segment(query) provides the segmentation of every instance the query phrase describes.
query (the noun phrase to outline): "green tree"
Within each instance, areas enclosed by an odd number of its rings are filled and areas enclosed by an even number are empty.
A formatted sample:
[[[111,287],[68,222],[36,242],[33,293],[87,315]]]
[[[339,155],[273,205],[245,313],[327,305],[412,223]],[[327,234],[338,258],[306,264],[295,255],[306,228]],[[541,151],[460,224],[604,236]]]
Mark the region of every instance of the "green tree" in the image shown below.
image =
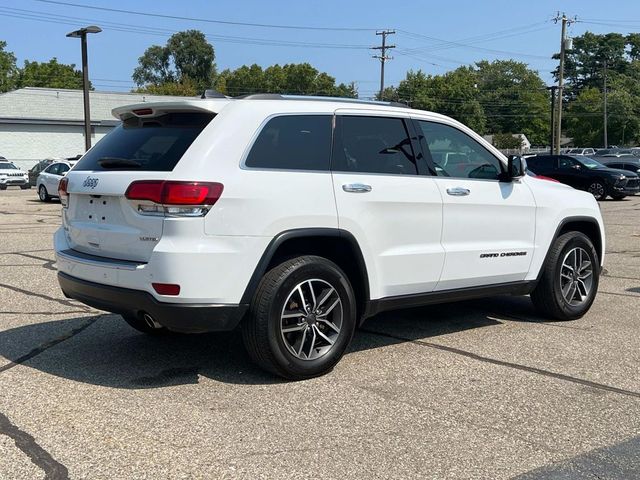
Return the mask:
[[[216,77],[216,90],[231,96],[238,96],[256,93],[273,93],[303,95],[335,96],[355,98],[357,94],[354,84],[340,84],[336,85],[334,77],[319,71],[306,62],[301,64],[288,64],[281,66],[277,64],[264,69],[256,64],[242,66],[234,70],[224,70]]]
[[[518,135],[516,136],[510,133],[497,133],[493,135],[493,144],[496,148],[503,149],[518,149],[522,148],[523,142],[522,137]]]
[[[5,50],[7,43],[3,41],[0,41],[0,93],[6,92],[15,88],[17,72],[18,72],[15,55],[11,52]]]
[[[208,43],[203,33],[197,30],[188,30],[172,35],[164,46],[155,45],[148,48],[139,59],[139,64],[133,72],[132,78],[140,88],[139,91],[161,90],[167,87],[169,91],[178,90],[183,90],[185,85],[195,85],[197,92],[211,87],[215,74],[215,54],[213,46]],[[173,84],[182,84],[182,87]]]
[[[483,107],[486,117],[486,133],[524,133],[533,144],[545,144],[549,136],[549,118],[550,100],[544,83],[536,71],[532,70],[524,63],[512,60],[497,60],[492,62],[482,61],[477,63],[475,71],[477,79],[478,100]]]
[[[603,127],[602,107],[603,103],[601,92],[596,88],[591,87],[582,89],[575,99],[569,105],[565,116],[565,120],[567,135],[571,137],[575,145],[594,146],[602,144],[603,132],[602,125]]]
[[[598,34],[588,32],[573,39],[573,48],[566,52],[564,75],[566,83],[565,98],[573,99],[585,88],[601,87],[605,60],[609,72],[624,74],[628,65],[627,44],[631,43],[630,55],[638,55],[638,39],[633,34],[626,37],[618,33]],[[553,73],[557,80],[558,72],[557,68]],[[559,54],[555,54],[553,58],[559,59]]]
[[[49,62],[25,61],[24,67],[19,70],[16,86],[20,88],[25,87],[43,87],[54,88],[81,89],[83,85],[83,79],[82,72],[76,69],[74,64],[67,65],[58,62],[57,58],[53,57]]]
[[[428,75],[421,71],[410,71],[396,89],[386,89],[382,97],[404,102],[415,108],[430,110],[453,117],[480,133],[524,133],[534,143],[545,143],[549,132],[549,102],[544,83],[536,72],[528,68],[526,64],[512,60],[491,62],[482,61],[472,66],[463,66],[442,75]]]

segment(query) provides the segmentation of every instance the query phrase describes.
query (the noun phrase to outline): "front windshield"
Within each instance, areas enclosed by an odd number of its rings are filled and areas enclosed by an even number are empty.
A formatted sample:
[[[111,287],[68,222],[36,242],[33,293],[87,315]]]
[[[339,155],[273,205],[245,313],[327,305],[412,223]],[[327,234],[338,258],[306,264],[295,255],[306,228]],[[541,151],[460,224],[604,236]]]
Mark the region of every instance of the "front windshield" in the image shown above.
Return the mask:
[[[581,163],[586,167],[590,169],[602,168],[606,168],[605,165],[604,165],[597,161],[587,157],[583,157],[585,158],[580,158],[579,161]]]
[[[0,169],[6,169],[4,170],[12,169],[16,169],[18,168],[14,165],[10,163],[9,163],[4,162],[0,163]]]

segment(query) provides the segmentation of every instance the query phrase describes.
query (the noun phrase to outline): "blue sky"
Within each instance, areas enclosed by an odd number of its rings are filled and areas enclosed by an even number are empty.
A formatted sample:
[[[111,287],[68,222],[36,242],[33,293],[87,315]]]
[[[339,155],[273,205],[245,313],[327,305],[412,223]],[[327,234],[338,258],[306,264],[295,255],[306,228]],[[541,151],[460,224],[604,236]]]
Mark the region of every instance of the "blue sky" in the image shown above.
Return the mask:
[[[386,84],[396,84],[410,68],[436,74],[482,59],[513,58],[526,62],[540,73],[547,83],[552,81],[549,72],[557,65],[550,57],[559,47],[560,26],[550,21],[559,9],[583,21],[570,26],[569,35],[577,36],[588,30],[599,33],[640,31],[640,2],[627,0],[604,2],[600,0],[562,1],[537,0],[528,2],[513,0],[475,1],[341,0],[325,0],[321,2],[281,0],[260,1],[254,0],[219,1],[185,0],[181,2],[152,0],[60,0],[60,2],[222,21],[354,29],[362,28],[366,30],[320,30],[254,27],[142,16],[89,9],[32,0],[0,0],[0,37],[16,55],[20,64],[26,59],[46,61],[55,56],[63,63],[80,63],[80,41],[64,37],[67,32],[84,25],[95,24],[103,26],[104,32],[90,37],[90,76],[97,89],[122,91],[132,88],[131,74],[144,50],[152,44],[163,44],[171,32],[194,28],[205,32],[215,49],[218,69],[231,68],[253,63],[267,66],[275,63],[308,62],[343,82],[356,81],[361,97],[371,96],[379,86],[379,62],[370,57],[374,52],[366,48],[379,42],[374,29],[393,28],[399,32],[388,39],[398,47],[390,53],[395,58],[387,64]],[[263,40],[274,41],[279,45],[265,45]],[[331,48],[319,48],[317,44],[331,44]]]

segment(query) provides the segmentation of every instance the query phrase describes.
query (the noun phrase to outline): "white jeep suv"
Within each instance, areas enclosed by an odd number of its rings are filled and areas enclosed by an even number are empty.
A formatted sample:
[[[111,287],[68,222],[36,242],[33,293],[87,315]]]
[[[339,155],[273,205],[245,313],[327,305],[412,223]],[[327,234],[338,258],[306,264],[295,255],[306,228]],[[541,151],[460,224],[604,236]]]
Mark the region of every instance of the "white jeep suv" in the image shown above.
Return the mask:
[[[604,253],[604,229],[599,209],[593,195],[526,174],[523,158],[506,158],[480,136],[451,118],[394,104],[320,98],[254,95],[239,99],[218,98],[139,104],[113,110],[121,125],[93,147],[61,181],[62,224],[54,239],[60,285],[65,295],[91,306],[120,314],[132,327],[149,334],[230,330],[241,324],[245,345],[253,360],[269,371],[291,379],[309,378],[329,371],[344,354],[358,325],[366,318],[385,310],[503,294],[531,295],[534,304],[547,318],[576,319],[589,309],[595,297]]]

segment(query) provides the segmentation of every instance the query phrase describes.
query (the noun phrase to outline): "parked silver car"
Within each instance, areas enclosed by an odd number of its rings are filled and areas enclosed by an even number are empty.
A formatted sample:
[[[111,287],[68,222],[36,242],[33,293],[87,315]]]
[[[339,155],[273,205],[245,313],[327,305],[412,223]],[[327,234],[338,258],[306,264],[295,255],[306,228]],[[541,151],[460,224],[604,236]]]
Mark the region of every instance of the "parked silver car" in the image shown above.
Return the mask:
[[[57,161],[52,163],[39,174],[37,180],[38,195],[41,201],[46,202],[50,201],[54,197],[58,198],[58,186],[60,181],[77,162],[75,161]]]

